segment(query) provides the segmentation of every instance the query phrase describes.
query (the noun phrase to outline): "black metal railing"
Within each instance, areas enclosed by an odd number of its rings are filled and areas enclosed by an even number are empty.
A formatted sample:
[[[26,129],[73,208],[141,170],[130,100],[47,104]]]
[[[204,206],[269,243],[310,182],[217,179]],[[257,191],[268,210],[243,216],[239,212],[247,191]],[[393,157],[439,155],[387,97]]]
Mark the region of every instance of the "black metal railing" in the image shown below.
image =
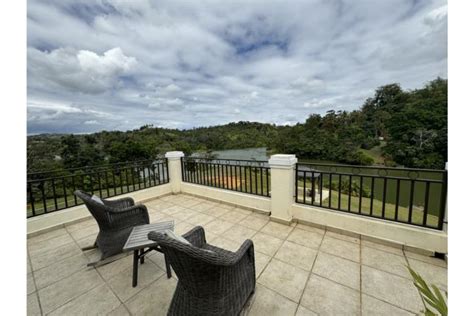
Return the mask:
[[[81,204],[83,203],[72,193],[78,189],[106,198],[164,184],[169,182],[168,162],[166,158],[162,159],[154,160],[120,163],[103,166],[95,166],[62,170],[57,170],[42,172],[30,173],[27,177],[27,217],[32,217],[56,211]]]
[[[311,163],[298,163],[296,168],[295,191],[295,201],[299,203],[362,215],[419,226],[438,229],[442,229],[446,204],[447,188],[447,170],[372,167]]]
[[[270,197],[270,170],[267,161],[245,160],[223,159],[211,159],[201,158],[185,157],[181,159],[182,169],[182,180],[186,182],[245,193]]]

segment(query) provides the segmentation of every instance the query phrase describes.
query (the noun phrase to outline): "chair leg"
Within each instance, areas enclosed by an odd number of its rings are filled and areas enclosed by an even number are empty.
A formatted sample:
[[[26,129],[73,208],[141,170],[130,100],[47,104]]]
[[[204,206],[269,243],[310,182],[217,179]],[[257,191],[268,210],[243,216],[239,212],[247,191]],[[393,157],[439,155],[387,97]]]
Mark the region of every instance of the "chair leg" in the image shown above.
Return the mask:
[[[141,249],[139,253],[140,255],[140,264],[143,264],[145,261],[145,254],[144,256],[145,249],[143,249],[145,248]]]
[[[92,244],[94,245],[84,247],[80,249],[83,251],[91,250],[97,248],[97,244]]]
[[[136,287],[137,286],[138,276],[138,269],[139,253],[141,253],[141,250],[134,250],[133,259],[133,270],[132,283],[132,287]]]
[[[128,253],[122,253],[110,257],[93,262],[87,264],[88,267],[96,267],[96,268],[107,264],[118,260],[125,257],[129,255]]]
[[[168,279],[169,278],[173,277],[172,276],[171,268],[167,258],[165,254],[164,256],[166,269]]]

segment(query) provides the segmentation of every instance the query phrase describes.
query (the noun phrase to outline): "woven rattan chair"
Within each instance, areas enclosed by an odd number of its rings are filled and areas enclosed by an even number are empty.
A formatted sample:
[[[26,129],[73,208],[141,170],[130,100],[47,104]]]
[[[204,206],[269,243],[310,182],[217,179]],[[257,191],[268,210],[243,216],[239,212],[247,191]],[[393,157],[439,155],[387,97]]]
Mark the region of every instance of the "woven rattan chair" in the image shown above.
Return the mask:
[[[88,264],[91,266],[95,266],[104,264],[114,260],[105,260],[108,258],[121,253],[133,227],[138,225],[149,224],[149,216],[146,206],[138,204],[136,206],[132,198],[125,198],[114,200],[99,199],[104,203],[102,204],[93,200],[92,195],[80,190],[73,192],[78,197],[83,200],[88,209],[97,222],[100,230],[93,246],[84,248],[86,250],[98,247],[102,255],[100,261]]]
[[[188,245],[157,232],[149,233],[148,238],[158,243],[178,277],[178,283],[167,315],[237,315],[241,312],[247,301],[254,292],[255,288],[255,265],[254,248],[252,240],[246,240],[236,252],[229,251],[207,244],[204,229],[198,226],[182,236],[192,244]]]

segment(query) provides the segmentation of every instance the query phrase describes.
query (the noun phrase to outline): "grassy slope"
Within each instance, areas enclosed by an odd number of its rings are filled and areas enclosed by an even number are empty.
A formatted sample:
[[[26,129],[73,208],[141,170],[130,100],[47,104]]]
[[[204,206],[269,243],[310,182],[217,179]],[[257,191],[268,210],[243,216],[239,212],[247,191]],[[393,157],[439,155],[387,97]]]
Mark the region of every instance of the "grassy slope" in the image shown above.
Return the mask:
[[[424,214],[423,209],[413,207],[411,223],[422,224]],[[374,216],[382,218],[382,214],[383,202],[374,198],[372,208],[372,216]],[[385,203],[385,209],[384,218],[389,219],[395,219],[395,212],[396,206],[393,204]],[[401,222],[408,222],[409,210],[407,207],[399,206],[397,219]],[[361,213],[368,215],[370,214],[371,202],[370,198],[363,197],[361,202]],[[337,191],[333,190],[331,192],[331,208],[337,209],[339,205],[339,196]],[[347,194],[341,194],[340,208],[344,211],[348,211],[349,197]],[[351,196],[351,213],[358,213],[359,209],[359,197]],[[431,227],[436,227],[438,222],[438,217],[433,215],[427,214],[427,225]],[[323,200],[322,206],[329,207],[329,197],[325,200]],[[319,201],[315,201],[314,205],[319,207]],[[299,200],[302,201],[302,196],[299,196]],[[307,198],[306,203],[311,203]]]
[[[382,148],[385,146],[386,142],[382,140],[379,146],[374,146],[373,148],[366,150],[368,149],[360,149],[360,151],[372,158],[374,160],[374,164],[379,165],[384,165],[384,159],[382,151]]]

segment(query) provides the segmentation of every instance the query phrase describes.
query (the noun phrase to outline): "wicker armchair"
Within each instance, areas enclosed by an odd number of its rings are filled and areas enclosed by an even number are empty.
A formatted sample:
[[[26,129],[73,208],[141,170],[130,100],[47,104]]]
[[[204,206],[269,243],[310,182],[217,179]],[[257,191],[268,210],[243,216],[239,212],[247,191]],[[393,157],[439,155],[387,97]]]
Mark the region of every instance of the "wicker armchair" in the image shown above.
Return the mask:
[[[107,200],[101,199],[104,204],[98,203],[92,199],[92,195],[80,190],[73,192],[78,197],[83,200],[88,209],[97,222],[100,230],[93,247],[84,248],[83,251],[91,248],[98,247],[102,254],[101,259],[102,260],[115,255],[121,253],[133,227],[138,225],[149,224],[149,216],[146,206],[139,204],[136,206],[132,198],[125,198],[114,200]]]
[[[165,254],[178,277],[178,283],[167,315],[237,315],[241,312],[247,301],[254,292],[255,288],[255,265],[254,248],[252,240],[246,240],[236,252],[229,251],[207,244],[204,229],[198,226],[182,236],[192,244],[188,245],[170,238],[158,232],[149,233],[148,238],[157,242]]]

